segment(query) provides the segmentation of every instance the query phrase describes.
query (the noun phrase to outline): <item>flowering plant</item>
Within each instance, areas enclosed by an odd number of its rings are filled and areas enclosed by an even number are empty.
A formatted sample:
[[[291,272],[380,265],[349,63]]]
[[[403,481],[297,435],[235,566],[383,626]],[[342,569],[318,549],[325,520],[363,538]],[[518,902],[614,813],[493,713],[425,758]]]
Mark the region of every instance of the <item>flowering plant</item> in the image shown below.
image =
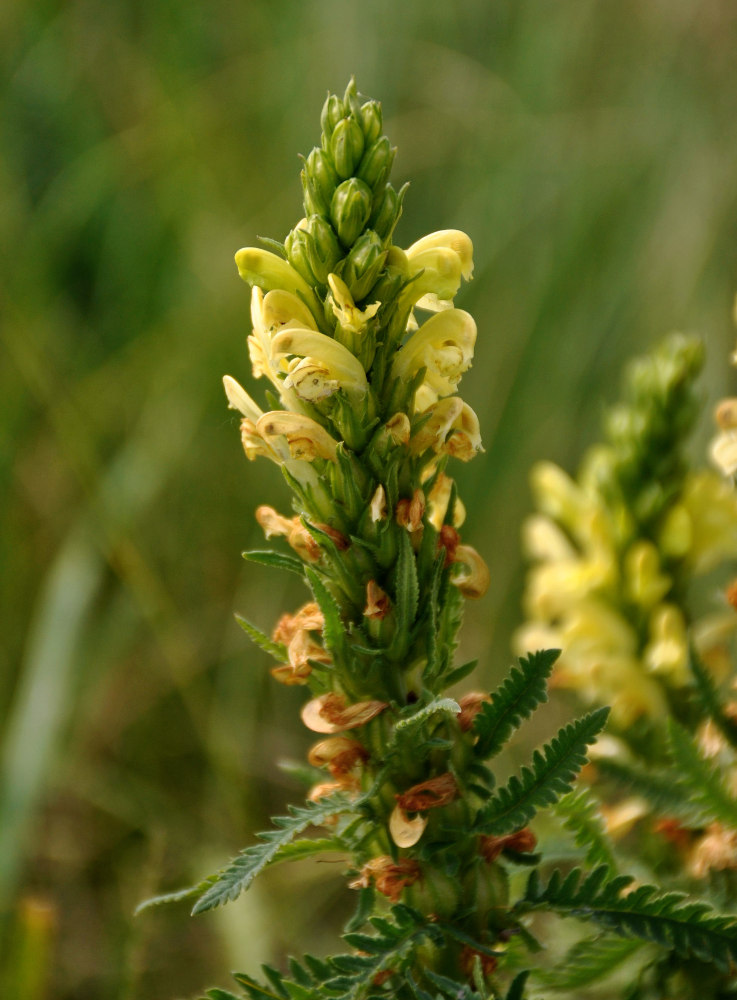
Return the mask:
[[[447,469],[450,459],[469,461],[482,449],[478,419],[456,390],[472,359],[477,325],[453,300],[473,269],[471,240],[456,229],[432,233],[403,250],[392,241],[406,189],[396,191],[388,179],[395,152],[383,134],[380,104],[360,98],[352,81],[342,98],[330,94],[323,109],[321,144],[307,156],[302,173],[305,215],[282,243],[240,250],[235,259],[241,276],[252,287],[250,353],[254,376],[270,381],[265,412],[231,376],[224,379],[228,402],[241,416],[241,436],[247,459],[265,457],[279,466],[293,496],[292,516],[262,505],[255,514],[268,538],[283,538],[292,552],[249,551],[247,560],[299,575],[312,593],[308,604],[280,617],[271,635],[239,618],[249,637],[274,657],[276,681],[307,688],[301,722],[317,736],[308,758],[315,777],[304,805],[296,806],[232,862],[194,887],[150,902],[193,899],[197,914],[236,898],[268,864],[328,854],[341,856],[357,907],[344,936],[348,951],[331,958],[292,960],[286,973],[264,968],[263,977],[235,976],[247,996],[294,999],[387,997],[427,1000],[481,996],[519,1000],[548,989],[536,914],[545,911],[598,925],[606,948],[635,938],[724,969],[737,955],[737,926],[731,918],[656,889],[615,873],[605,836],[593,824],[579,823],[574,833],[594,865],[547,871],[529,825],[538,811],[566,798],[609,713],[604,706],[564,726],[517,774],[498,786],[492,766],[513,734],[546,698],[546,682],[559,653],[545,649],[523,657],[495,691],[448,695],[476,666],[453,662],[465,599],[482,596],[490,579],[486,564],[461,535],[465,511]],[[212,998],[234,997],[217,989]]]

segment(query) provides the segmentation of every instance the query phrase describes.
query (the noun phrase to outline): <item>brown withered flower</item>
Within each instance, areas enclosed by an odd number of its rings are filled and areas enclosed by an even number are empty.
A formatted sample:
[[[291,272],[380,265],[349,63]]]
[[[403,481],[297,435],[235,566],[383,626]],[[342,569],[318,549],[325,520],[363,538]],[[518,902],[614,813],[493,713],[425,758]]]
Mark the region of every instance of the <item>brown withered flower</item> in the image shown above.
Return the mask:
[[[369,580],[366,589],[366,606],[363,612],[364,617],[379,620],[383,619],[389,612],[391,605],[390,599],[383,589],[373,580]]]
[[[482,705],[491,701],[491,696],[487,693],[483,692],[473,691],[461,696],[458,701],[461,710],[457,718],[462,731],[467,732],[472,728],[476,717],[481,709]]]
[[[447,805],[457,797],[458,789],[454,776],[449,772],[443,774],[413,786],[405,792],[395,795],[398,805],[405,813],[416,812],[422,812]]]
[[[288,685],[305,684],[311,672],[310,660],[326,664],[331,662],[330,654],[308,633],[312,631],[321,631],[325,620],[317,604],[311,601],[298,610],[295,615],[285,614],[281,616],[272,634],[273,641],[284,644],[287,650],[288,662],[272,669],[271,674],[280,682]]]
[[[490,864],[496,861],[505,849],[509,849],[518,853],[532,853],[537,845],[537,839],[535,835],[527,826],[520,830],[510,834],[498,837],[490,836],[482,836],[480,840],[480,852],[486,862]]]
[[[374,718],[388,707],[388,703],[377,701],[366,701],[348,705],[343,695],[332,692],[312,699],[302,709],[301,716],[304,723],[308,728],[318,733],[333,734],[361,726]]]
[[[382,855],[371,860],[362,867],[358,877],[349,884],[349,888],[368,888],[373,880],[376,889],[394,903],[398,902],[403,889],[413,884],[420,877],[421,871],[418,863],[412,859],[401,859],[396,863],[389,855]]]
[[[411,499],[404,498],[398,501],[395,510],[395,514],[396,520],[400,527],[405,527],[412,534],[421,528],[426,505],[425,496],[421,489],[416,489]]]
[[[452,525],[444,524],[440,527],[437,543],[438,553],[442,547],[445,549],[445,558],[444,565],[446,568],[456,561],[456,553],[460,540],[460,534]]]
[[[333,736],[319,742],[312,747],[308,754],[308,762],[315,767],[327,767],[330,773],[336,780],[340,780],[351,773],[358,765],[368,760],[369,755],[367,750],[355,740],[342,736]]]
[[[485,978],[492,975],[498,966],[498,958],[478,951],[466,945],[461,952],[460,961],[461,967],[466,977],[471,980],[473,976],[475,961],[477,958],[480,960],[482,972]]]

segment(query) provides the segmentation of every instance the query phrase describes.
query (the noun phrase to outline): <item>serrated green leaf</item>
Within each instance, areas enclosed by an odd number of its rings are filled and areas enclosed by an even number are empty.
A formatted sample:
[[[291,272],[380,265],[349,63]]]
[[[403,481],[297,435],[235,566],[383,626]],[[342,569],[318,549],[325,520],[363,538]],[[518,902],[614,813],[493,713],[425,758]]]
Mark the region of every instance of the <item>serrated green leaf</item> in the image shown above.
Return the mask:
[[[255,626],[237,613],[235,617],[238,624],[246,633],[253,642],[270,655],[274,657],[279,663],[288,663],[288,655],[286,647],[281,643],[275,642],[262,632]]]
[[[599,935],[578,942],[571,947],[561,962],[557,963],[556,968],[535,973],[535,978],[552,990],[572,990],[581,988],[605,978],[636,952],[645,946],[645,942],[637,938],[605,936]]]
[[[334,652],[342,650],[346,640],[345,630],[341,619],[340,610],[337,603],[320,576],[313,568],[308,566],[305,571],[310,587],[323,615],[324,621],[323,634],[324,644],[329,651]]]
[[[713,765],[702,758],[690,734],[674,720],[669,719],[669,734],[670,750],[677,768],[677,782],[688,792],[691,803],[699,810],[701,819],[704,823],[717,821],[737,830],[737,804],[725,785],[719,772]]]
[[[560,650],[546,650],[533,653],[518,660],[519,666],[511,668],[509,675],[492,695],[491,701],[483,704],[474,721],[474,731],[478,736],[475,748],[475,754],[483,760],[495,755],[504,747],[512,733],[517,729],[523,720],[529,718],[538,705],[547,701],[547,682],[555,662],[560,654]]]
[[[185,901],[196,898],[204,892],[215,880],[215,875],[205,879],[196,885],[167,893],[161,894],[144,901],[137,906],[133,914],[137,916],[141,913],[153,908]]]
[[[646,798],[655,812],[676,818],[686,824],[698,823],[698,809],[691,801],[685,789],[674,780],[673,774],[661,769],[645,769],[634,763],[612,758],[603,757],[596,760],[596,769],[602,777],[609,778],[633,792]]]
[[[570,792],[559,800],[554,807],[555,812],[562,818],[564,827],[573,833],[576,845],[586,849],[585,859],[591,865],[607,865],[612,872],[617,871],[612,848],[606,834],[598,803],[587,789]]]
[[[242,557],[246,560],[257,564],[286,570],[304,578],[304,572],[305,566],[299,559],[291,555],[279,553],[268,550],[255,550],[242,552]]]
[[[586,747],[593,742],[605,723],[609,712],[609,708],[601,708],[564,727],[550,743],[534,753],[531,767],[524,767],[518,776],[512,776],[507,785],[498,789],[477,816],[475,827],[481,833],[502,835],[525,826],[541,806],[553,804],[569,790],[578,772],[586,761]]]
[[[344,794],[338,793],[318,800],[303,807],[290,807],[291,816],[273,819],[277,828],[257,835],[263,842],[245,849],[234,861],[219,872],[212,883],[200,897],[192,910],[193,914],[201,913],[235,899],[249,887],[255,877],[267,866],[282,860],[288,860],[288,848],[292,841],[311,825],[319,825],[330,816],[351,811],[354,805]]]
[[[716,913],[708,903],[688,900],[684,893],[670,892],[661,894],[654,885],[642,885],[623,895],[623,889],[631,887],[632,878],[620,875],[610,880],[607,866],[602,866],[582,878],[581,869],[575,869],[564,878],[558,870],[554,871],[547,885],[542,886],[538,872],[532,872],[525,895],[517,910],[546,907],[561,914],[579,917],[592,921],[620,935],[653,942],[677,953],[684,958],[694,956],[706,962],[711,962],[725,972],[737,958],[737,921],[735,916]]]
[[[245,973],[236,973],[233,977],[246,991],[248,995],[253,1000],[262,1000],[262,998],[268,998],[268,1000],[285,1000],[287,995],[286,990],[280,991],[274,990],[273,986],[269,985],[263,985]]]
[[[419,597],[419,588],[415,558],[408,532],[400,531],[399,542],[394,585],[395,595],[394,601],[398,635],[408,636],[416,616]]]

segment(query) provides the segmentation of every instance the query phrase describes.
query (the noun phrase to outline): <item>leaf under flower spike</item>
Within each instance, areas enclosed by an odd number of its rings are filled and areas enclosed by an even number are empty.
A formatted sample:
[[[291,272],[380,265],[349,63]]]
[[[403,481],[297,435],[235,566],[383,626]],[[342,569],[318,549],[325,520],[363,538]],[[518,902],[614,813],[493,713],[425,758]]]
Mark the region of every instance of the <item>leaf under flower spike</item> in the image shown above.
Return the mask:
[[[634,880],[628,876],[620,876],[610,879],[608,867],[601,866],[583,878],[581,869],[574,869],[564,878],[558,870],[554,871],[547,884],[543,885],[536,870],[530,877],[525,894],[517,910],[547,908],[559,913],[592,921],[620,935],[651,941],[686,957],[694,956],[725,971],[737,960],[737,919],[732,915],[725,915],[715,912],[708,903],[688,901],[684,893],[672,892],[661,894],[655,886],[643,885],[625,893]]]
[[[476,827],[480,833],[501,835],[524,827],[541,806],[553,804],[568,792],[578,772],[586,761],[586,747],[593,742],[605,723],[609,712],[609,708],[601,708],[562,728],[551,742],[534,753],[531,767],[523,767],[519,776],[514,775],[504,787],[499,788],[477,816]]]
[[[235,899],[250,886],[256,876],[269,865],[289,858],[289,846],[294,839],[311,825],[319,825],[332,816],[352,810],[354,805],[346,795],[339,793],[321,798],[317,802],[301,807],[290,806],[291,816],[275,818],[273,821],[277,828],[257,835],[263,842],[247,848],[232,862],[214,876],[214,880],[201,895],[193,909],[193,913],[200,913]],[[304,857],[304,844],[298,855]]]
[[[553,649],[536,652],[520,658],[518,667],[512,667],[508,676],[492,695],[490,702],[484,703],[475,719],[474,731],[478,738],[475,747],[475,754],[483,760],[495,755],[505,746],[510,736],[519,726],[523,720],[530,717],[538,705],[547,701],[547,680],[561,651]]]

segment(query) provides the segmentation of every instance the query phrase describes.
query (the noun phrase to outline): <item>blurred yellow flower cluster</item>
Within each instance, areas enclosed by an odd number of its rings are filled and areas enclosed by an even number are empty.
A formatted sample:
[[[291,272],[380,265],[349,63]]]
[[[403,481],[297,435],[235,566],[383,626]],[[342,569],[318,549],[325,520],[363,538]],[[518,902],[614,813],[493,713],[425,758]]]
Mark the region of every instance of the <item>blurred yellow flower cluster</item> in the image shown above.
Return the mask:
[[[639,368],[627,403],[613,410],[608,443],[590,449],[575,480],[552,463],[540,463],[532,470],[532,485],[537,511],[523,526],[523,546],[532,563],[524,597],[525,622],[514,640],[520,652],[558,646],[562,651],[553,681],[559,686],[577,691],[586,702],[611,704],[613,723],[624,729],[642,716],[654,718],[668,711],[668,693],[689,686],[689,628],[693,625],[692,638],[706,664],[719,672],[722,639],[735,623],[734,610],[727,609],[693,623],[686,605],[686,592],[692,579],[737,556],[737,497],[714,472],[684,472],[678,463],[679,436],[662,441],[674,408],[687,405],[679,392],[698,367],[680,342],[680,350],[674,341],[647,368]]]

